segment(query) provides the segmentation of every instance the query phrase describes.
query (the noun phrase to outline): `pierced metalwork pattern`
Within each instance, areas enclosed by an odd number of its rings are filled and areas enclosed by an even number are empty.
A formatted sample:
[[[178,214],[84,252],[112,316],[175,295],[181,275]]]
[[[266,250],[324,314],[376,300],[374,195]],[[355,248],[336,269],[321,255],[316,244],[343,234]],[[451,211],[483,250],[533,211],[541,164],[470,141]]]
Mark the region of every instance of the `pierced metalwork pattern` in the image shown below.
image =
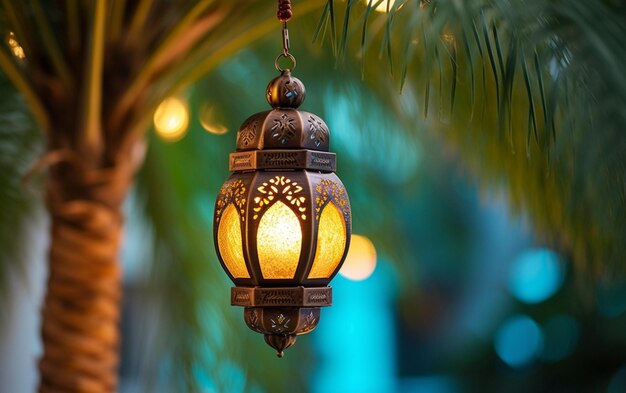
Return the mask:
[[[294,293],[290,291],[280,290],[273,291],[269,291],[263,292],[260,296],[259,302],[261,302],[264,304],[272,304],[276,305],[277,304],[292,303],[298,301],[294,297]]]
[[[227,182],[223,184],[218,195],[217,203],[216,204],[215,217],[216,221],[219,221],[224,210],[228,205],[232,201],[239,211],[241,220],[245,220],[244,208],[246,200],[245,193],[246,195],[246,190],[245,186],[241,180],[234,180],[236,181]]]
[[[304,288],[306,287],[298,287],[270,288],[256,287],[252,288],[248,287],[235,287],[231,288],[231,305],[235,306],[250,307],[324,307],[332,305],[332,289],[328,287]]]
[[[250,303],[251,299],[250,298],[250,293],[248,292],[239,291],[235,292],[231,292],[231,302],[237,304],[244,303]]]
[[[247,121],[241,128],[239,136],[239,140],[242,145],[246,147],[250,145],[255,139],[257,134],[259,123],[258,118],[255,116]]]
[[[290,83],[290,81],[287,81],[283,86],[283,93],[284,97],[288,100],[289,103],[293,103],[298,101],[299,99],[301,87],[298,84],[294,83]]]
[[[281,144],[285,144],[289,141],[296,136],[296,128],[295,119],[289,116],[284,112],[280,117],[273,119],[273,125],[271,128],[272,133],[271,137],[279,140]]]
[[[324,289],[318,290],[313,290],[308,293],[308,298],[306,299],[309,304],[323,304],[327,303],[330,304],[331,300],[330,301],[329,296],[331,296],[332,292],[327,291],[324,287]]]
[[[306,206],[304,206],[307,197],[295,195],[300,193],[303,189],[298,183],[284,176],[275,176],[274,178],[270,179],[257,188],[258,192],[263,194],[254,198],[253,219],[255,220],[259,218],[259,214],[264,206],[268,206],[277,198],[284,199],[295,208],[297,209],[302,220],[306,220]]]
[[[271,318],[270,320],[272,329],[277,333],[281,333],[285,331],[290,329],[288,325],[291,321],[291,319],[287,319],[282,313],[278,314],[275,318]]]
[[[328,142],[329,132],[322,120],[312,115],[308,118],[308,122],[310,133],[310,138],[314,143],[317,148],[322,144]]]
[[[315,212],[315,219],[319,220],[323,208],[330,199],[334,200],[337,207],[343,213],[346,218],[350,215],[349,206],[347,198],[347,194],[344,188],[331,180],[326,179],[322,179],[319,184],[315,187],[316,194],[315,201],[316,205]]]

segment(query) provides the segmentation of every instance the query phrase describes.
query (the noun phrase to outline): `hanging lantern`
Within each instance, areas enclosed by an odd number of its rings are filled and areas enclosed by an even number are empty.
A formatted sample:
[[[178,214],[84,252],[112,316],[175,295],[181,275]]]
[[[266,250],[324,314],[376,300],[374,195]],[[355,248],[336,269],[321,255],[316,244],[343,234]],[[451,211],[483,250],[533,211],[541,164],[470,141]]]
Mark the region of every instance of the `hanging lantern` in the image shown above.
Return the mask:
[[[218,258],[222,266],[236,286],[231,289],[231,305],[244,306],[244,319],[249,328],[264,335],[266,342],[276,350],[279,357],[283,357],[283,350],[294,344],[297,336],[312,331],[319,322],[321,308],[332,304],[332,289],[327,285],[338,271],[347,254],[351,230],[351,214],[349,200],[344,186],[335,174],[336,156],[329,151],[329,130],[323,120],[314,114],[298,110],[305,97],[305,88],[301,81],[291,75],[290,69],[283,69],[277,64],[281,57],[289,59],[295,68],[295,59],[288,52],[288,37],[285,24],[283,28],[285,51],[277,58],[276,67],[282,73],[268,84],[266,98],[273,109],[250,116],[237,132],[236,152],[230,154],[230,170],[235,172],[222,186],[216,201],[214,224],[214,237]]]

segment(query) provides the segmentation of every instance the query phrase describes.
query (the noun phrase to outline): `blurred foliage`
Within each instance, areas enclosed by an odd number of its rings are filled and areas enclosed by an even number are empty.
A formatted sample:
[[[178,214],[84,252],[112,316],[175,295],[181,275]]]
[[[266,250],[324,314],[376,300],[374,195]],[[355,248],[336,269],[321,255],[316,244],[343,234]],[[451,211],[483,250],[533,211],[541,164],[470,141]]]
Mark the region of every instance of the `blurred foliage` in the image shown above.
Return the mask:
[[[36,179],[28,179],[27,183],[22,182],[27,171],[35,157],[41,153],[42,148],[40,138],[20,96],[13,90],[4,76],[0,74],[0,136],[0,244],[2,248],[0,255],[0,316],[8,304],[5,300],[8,281],[7,275],[25,268],[15,261],[23,258],[23,246],[26,242],[27,221],[28,213],[31,212],[35,201]]]
[[[581,274],[589,273],[605,279],[624,274],[626,202],[626,141],[623,132],[626,126],[626,77],[622,71],[626,66],[626,54],[620,39],[626,34],[626,12],[623,4],[605,1],[578,2],[574,0],[553,2],[496,0],[464,2],[417,1],[395,1],[387,14],[374,12],[371,8],[383,2],[370,0],[368,8],[356,1],[348,1],[342,8],[330,0],[320,26],[326,26],[338,54],[354,53],[362,57],[365,79],[380,95],[389,95],[389,79],[374,77],[380,70],[381,57],[387,61],[387,69],[404,92],[392,109],[404,118],[408,127],[421,114],[438,136],[450,146],[454,146],[470,170],[486,187],[505,184],[514,207],[530,214],[533,224],[544,241],[558,246],[561,251],[572,256]]]

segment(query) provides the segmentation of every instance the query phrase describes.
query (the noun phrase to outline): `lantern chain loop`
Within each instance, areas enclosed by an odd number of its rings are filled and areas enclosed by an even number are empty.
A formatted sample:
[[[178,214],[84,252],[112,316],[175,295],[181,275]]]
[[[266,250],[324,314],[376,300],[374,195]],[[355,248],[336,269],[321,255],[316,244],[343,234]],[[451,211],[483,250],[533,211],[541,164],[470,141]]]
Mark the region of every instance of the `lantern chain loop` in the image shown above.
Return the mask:
[[[291,6],[291,0],[278,0],[278,8],[277,17],[282,23],[282,38],[283,52],[276,57],[275,62],[275,66],[278,71],[291,70],[296,67],[296,58],[289,52],[290,48],[290,44],[289,33],[287,23],[293,15],[293,12]],[[292,65],[286,68],[282,68],[279,63],[281,58],[288,59]]]

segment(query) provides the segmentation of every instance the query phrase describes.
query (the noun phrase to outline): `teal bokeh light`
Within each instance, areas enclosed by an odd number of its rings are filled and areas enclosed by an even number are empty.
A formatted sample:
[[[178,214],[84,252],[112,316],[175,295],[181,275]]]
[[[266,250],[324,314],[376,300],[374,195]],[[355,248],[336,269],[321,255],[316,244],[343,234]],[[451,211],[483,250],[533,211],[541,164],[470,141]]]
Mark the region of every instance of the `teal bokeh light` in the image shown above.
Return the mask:
[[[534,320],[525,315],[516,315],[505,321],[495,334],[495,348],[496,352],[503,362],[514,368],[522,367],[531,363],[541,351],[543,346],[543,335],[539,327]]]
[[[509,289],[514,297],[523,302],[533,304],[541,302],[549,298],[557,292],[562,285],[564,278],[564,271],[558,255],[549,249],[541,248],[528,250],[519,255],[515,261],[511,269],[509,279]]]
[[[340,276],[336,277],[333,282],[333,306],[323,310],[320,324],[313,333],[316,343],[315,347],[318,357],[317,368],[311,379],[311,393],[337,392],[348,393],[397,393],[396,358],[396,344],[394,337],[395,326],[392,307],[396,283],[392,273],[381,260],[379,266],[368,280],[354,282]]]

